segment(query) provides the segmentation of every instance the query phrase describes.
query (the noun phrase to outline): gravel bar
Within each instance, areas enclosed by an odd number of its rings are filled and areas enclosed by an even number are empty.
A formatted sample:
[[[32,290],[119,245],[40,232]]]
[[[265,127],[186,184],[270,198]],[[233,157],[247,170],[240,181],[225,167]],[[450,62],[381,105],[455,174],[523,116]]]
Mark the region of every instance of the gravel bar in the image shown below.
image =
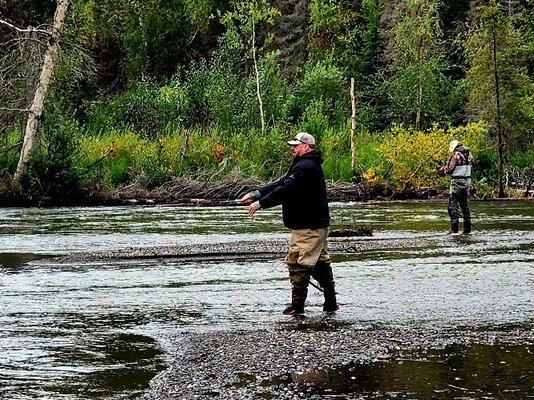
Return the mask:
[[[175,340],[175,349],[168,369],[153,379],[149,390],[142,396],[142,400],[177,399],[259,399],[263,398],[280,399],[322,399],[326,396],[311,393],[312,384],[306,382],[306,376],[330,367],[345,366],[354,363],[386,362],[408,351],[416,349],[441,349],[448,345],[476,343],[494,346],[515,344],[530,345],[534,344],[534,332],[531,327],[492,327],[487,329],[422,327],[355,327],[326,316],[322,318],[296,320],[292,318],[273,329],[207,332],[200,334],[184,334]],[[361,398],[355,397],[335,397],[338,398]]]
[[[213,261],[218,260],[249,259],[269,259],[283,257],[288,247],[288,240],[239,241],[226,243],[216,243],[181,245],[173,246],[134,247],[121,249],[121,251],[76,253],[55,257],[51,261],[60,263],[75,262],[88,262],[103,261],[110,262],[128,259],[146,259],[169,258],[186,261],[203,259]],[[425,237],[392,239],[388,237],[383,239],[354,237],[342,238],[330,238],[328,244],[328,248],[331,253],[350,254],[364,251],[377,250],[386,248],[391,249],[421,248],[428,246],[430,241],[435,247],[443,244],[442,238],[434,236]]]

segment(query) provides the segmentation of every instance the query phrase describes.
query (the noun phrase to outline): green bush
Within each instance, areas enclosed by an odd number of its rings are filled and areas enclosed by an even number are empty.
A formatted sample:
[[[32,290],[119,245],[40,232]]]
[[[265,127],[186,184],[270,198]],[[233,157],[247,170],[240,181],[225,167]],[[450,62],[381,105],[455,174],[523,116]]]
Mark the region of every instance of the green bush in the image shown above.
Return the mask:
[[[20,146],[14,147],[16,144],[20,142],[22,136],[20,132],[16,130],[12,130],[6,134],[7,136],[5,140],[5,146],[0,152],[0,181],[4,181],[9,178],[9,173],[13,173],[15,171],[20,155]]]
[[[50,196],[56,198],[67,198],[77,195],[80,191],[79,171],[77,159],[79,144],[78,140],[79,134],[79,128],[73,120],[65,116],[61,120],[59,116],[54,116],[45,125],[44,134],[41,139],[41,145],[34,158],[30,161],[27,179],[29,191],[38,194]],[[51,114],[58,112],[60,110],[53,110]]]
[[[351,181],[352,177],[351,164],[351,156],[350,151],[349,136],[347,131],[325,130],[318,146],[323,153],[324,163],[323,167],[326,178],[333,181]]]
[[[337,126],[344,125],[350,113],[350,100],[348,88],[344,80],[342,72],[330,60],[323,60],[316,63],[307,65],[302,78],[299,82],[296,91],[297,107],[301,115],[308,109],[313,102],[320,102],[324,113],[332,125]]]
[[[128,90],[104,101],[93,101],[87,105],[87,130],[92,133],[102,133],[112,130],[132,130],[152,139],[171,125],[180,125],[184,121],[191,103],[185,88],[175,76],[167,85],[159,86],[154,82],[147,80],[136,83]]]
[[[384,141],[378,146],[379,152],[385,156],[385,164],[381,168],[381,178],[392,183],[396,187],[403,188],[411,186],[416,187],[443,187],[447,185],[448,178],[442,177],[436,173],[438,167],[445,164],[450,156],[448,149],[449,141],[456,139],[469,147],[476,160],[478,156],[486,154],[490,149],[487,130],[483,123],[472,123],[467,125],[451,129],[447,132],[442,129],[436,127],[432,130],[427,132],[413,131],[398,127],[393,128],[385,137]],[[368,175],[372,175],[370,171],[366,171]]]
[[[313,135],[317,141],[320,141],[322,136],[328,129],[330,125],[328,114],[328,108],[325,104],[324,100],[316,99],[317,100],[312,100],[303,113],[299,126],[299,130],[307,132]]]

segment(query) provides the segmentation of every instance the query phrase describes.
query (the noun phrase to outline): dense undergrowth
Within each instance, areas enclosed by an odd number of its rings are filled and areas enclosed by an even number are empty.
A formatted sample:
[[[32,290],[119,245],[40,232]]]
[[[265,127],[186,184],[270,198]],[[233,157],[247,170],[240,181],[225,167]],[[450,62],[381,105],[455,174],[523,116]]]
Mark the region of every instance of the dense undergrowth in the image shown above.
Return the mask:
[[[284,173],[291,160],[286,141],[302,130],[314,135],[323,154],[325,175],[330,182],[386,185],[397,192],[423,188],[445,191],[449,181],[435,171],[448,160],[448,142],[456,138],[470,148],[475,160],[473,180],[477,191],[491,194],[498,185],[501,159],[510,196],[531,183],[534,162],[533,31],[531,8],[521,6],[511,9],[509,2],[493,0],[486,5],[429,0],[400,0],[390,7],[383,1],[312,0],[304,7],[302,0],[252,1],[179,0],[143,2],[81,1],[72,4],[51,89],[47,95],[40,132],[41,142],[23,185],[30,198],[46,196],[59,199],[86,198],[94,193],[119,192],[127,188],[163,193],[171,181],[200,181],[216,185],[218,181],[268,181]],[[37,80],[44,43],[13,40],[13,33],[3,26],[5,57],[0,58],[0,103],[0,199],[11,193],[10,178],[16,169],[25,121],[26,98]],[[20,25],[51,19],[53,5],[30,1],[18,10],[4,9]],[[350,137],[351,98],[349,90],[351,78],[355,78],[355,160],[352,168]],[[497,54],[491,52],[493,40],[499,43]],[[505,141],[499,153],[498,135]],[[28,65],[29,55],[38,61]],[[495,91],[496,73],[500,87]],[[261,121],[259,96],[264,117]]]
[[[270,129],[264,134],[258,128],[229,134],[215,127],[209,129],[187,129],[171,124],[159,134],[150,136],[130,129],[102,131],[97,134],[83,131],[75,123],[61,127],[44,143],[38,157],[33,162],[29,179],[30,193],[62,199],[95,193],[120,191],[127,186],[145,193],[160,188],[179,177],[184,180],[211,182],[212,185],[231,177],[238,184],[241,180],[268,181],[284,173],[290,162],[291,156],[286,142],[300,127],[289,129]],[[448,142],[455,138],[469,147],[474,157],[474,181],[477,192],[491,193],[495,186],[497,154],[484,123],[471,123],[463,126],[446,129],[436,127],[424,132],[398,127],[379,133],[361,133],[355,136],[356,153],[355,168],[351,169],[350,134],[348,129],[325,128],[318,136],[318,146],[324,156],[324,169],[327,180],[332,183],[355,183],[364,182],[370,185],[388,185],[399,191],[426,188],[444,191],[448,186],[448,178],[437,173],[437,169],[449,159]],[[533,154],[526,152],[512,158],[513,167],[518,171],[526,171],[529,166],[527,158]],[[14,165],[17,159],[5,157],[0,161]]]

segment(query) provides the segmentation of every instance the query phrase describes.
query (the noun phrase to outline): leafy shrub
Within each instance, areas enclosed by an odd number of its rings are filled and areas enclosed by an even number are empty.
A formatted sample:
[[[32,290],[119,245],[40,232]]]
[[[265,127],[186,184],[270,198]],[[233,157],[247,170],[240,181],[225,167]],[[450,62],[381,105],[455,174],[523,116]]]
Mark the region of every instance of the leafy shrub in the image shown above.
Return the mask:
[[[299,126],[299,130],[307,132],[313,135],[317,141],[320,141],[323,134],[329,127],[328,110],[323,100],[320,99],[314,100],[308,105],[303,114]]]
[[[56,116],[50,119],[50,123],[46,123],[44,131],[45,133],[41,139],[41,145],[34,158],[30,161],[27,179],[29,184],[27,189],[31,192],[49,196],[56,198],[67,198],[75,195],[80,192],[79,171],[77,163],[79,129],[76,123],[71,119],[65,116],[62,120]],[[52,115],[60,110],[51,111]]]
[[[132,132],[122,133],[113,130],[106,136],[87,137],[82,141],[81,154],[83,167],[92,165],[111,149],[115,150],[91,169],[89,175],[107,185],[113,186],[127,183],[144,176],[143,181],[150,189],[177,175],[193,178],[221,177],[237,169],[243,176],[269,180],[279,176],[285,172],[292,158],[285,142],[294,135],[296,130],[288,130],[282,127],[273,127],[262,134],[259,129],[243,130],[231,133],[215,125],[211,130],[192,130],[176,129],[152,141]],[[356,151],[355,169],[351,171],[351,155],[348,129],[325,128],[318,137],[318,148],[323,151],[325,176],[330,180],[337,181],[365,180],[372,183],[389,182],[398,187],[419,186],[447,187],[449,179],[436,174],[436,169],[449,159],[448,145],[450,140],[456,138],[470,147],[477,163],[474,172],[486,165],[494,166],[494,153],[488,140],[485,127],[481,124],[470,124],[447,131],[437,128],[428,132],[415,132],[398,127],[381,134],[360,134],[355,137]]]
[[[348,136],[348,132],[342,131],[326,130],[319,145],[319,149],[323,152],[325,178],[335,181],[350,181],[352,178],[350,146]]]
[[[452,129],[447,132],[437,127],[428,132],[412,131],[396,127],[386,136],[384,142],[379,145],[379,150],[385,157],[386,166],[382,167],[389,173],[384,172],[383,178],[388,180],[394,185],[401,188],[412,186],[418,187],[433,186],[446,186],[448,179],[437,174],[436,171],[438,167],[446,163],[449,158],[448,145],[451,140],[456,139],[470,148],[471,152],[475,157],[488,151],[488,138],[486,128],[481,124],[468,124],[468,125]]]
[[[133,177],[131,173],[135,165],[135,157],[142,149],[146,152],[149,147],[146,147],[142,139],[137,135],[131,132],[120,134],[116,131],[111,131],[106,137],[88,137],[83,140],[81,144],[81,150],[87,172],[93,175],[100,174],[104,184],[113,186],[130,181]]]
[[[16,168],[19,159],[20,153],[19,151],[20,147],[14,145],[20,142],[21,134],[19,131],[14,130],[6,134],[8,135],[5,141],[5,147],[0,150],[0,181],[4,180],[8,178],[7,174],[13,172]]]
[[[106,101],[99,101],[91,102],[88,106],[88,116],[87,130],[94,133],[100,133],[112,130],[130,129],[147,137],[155,137],[169,125],[178,125],[183,122],[190,106],[190,101],[186,90],[177,78],[173,78],[168,85],[159,86],[154,82],[147,80],[136,83],[127,91],[117,95]]]
[[[336,126],[345,124],[347,118],[350,114],[350,102],[348,90],[344,81],[342,71],[335,66],[330,60],[323,60],[313,64],[307,65],[302,78],[298,84],[296,93],[297,107],[302,115],[313,102],[322,102],[322,106],[324,113],[332,125]]]
[[[290,119],[292,108],[295,98],[286,79],[281,75],[278,64],[278,53],[272,52],[267,54],[259,60],[260,84],[260,91],[264,108],[266,124],[273,126],[286,126]],[[254,109],[254,116],[259,122],[259,110],[257,100],[252,105]],[[254,96],[256,92],[256,84],[255,79],[251,79],[251,83],[254,87],[253,90]]]

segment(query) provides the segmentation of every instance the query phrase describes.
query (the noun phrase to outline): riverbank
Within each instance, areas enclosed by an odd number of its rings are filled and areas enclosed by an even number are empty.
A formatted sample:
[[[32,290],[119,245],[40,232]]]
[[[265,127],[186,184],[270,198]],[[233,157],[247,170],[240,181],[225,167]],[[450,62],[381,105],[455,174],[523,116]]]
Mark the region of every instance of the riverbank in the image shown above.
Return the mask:
[[[161,186],[151,190],[135,185],[131,185],[110,189],[97,189],[68,194],[64,193],[53,196],[34,193],[21,193],[5,190],[0,192],[0,205],[6,207],[21,207],[94,206],[147,205],[164,204],[219,205],[236,205],[231,202],[246,193],[265,183],[253,180],[233,180],[217,182],[176,179]],[[408,187],[400,189],[384,184],[370,184],[365,182],[355,183],[336,183],[328,182],[327,187],[329,201],[345,202],[350,201],[365,201],[374,200],[381,201],[404,200],[433,200],[444,199],[448,197],[448,188],[425,187],[417,188]],[[489,200],[502,200],[497,197],[496,191],[488,191],[484,192],[474,190],[472,194],[474,199]],[[525,197],[525,193],[519,190],[513,190],[507,199],[515,199],[520,200],[533,197]]]

